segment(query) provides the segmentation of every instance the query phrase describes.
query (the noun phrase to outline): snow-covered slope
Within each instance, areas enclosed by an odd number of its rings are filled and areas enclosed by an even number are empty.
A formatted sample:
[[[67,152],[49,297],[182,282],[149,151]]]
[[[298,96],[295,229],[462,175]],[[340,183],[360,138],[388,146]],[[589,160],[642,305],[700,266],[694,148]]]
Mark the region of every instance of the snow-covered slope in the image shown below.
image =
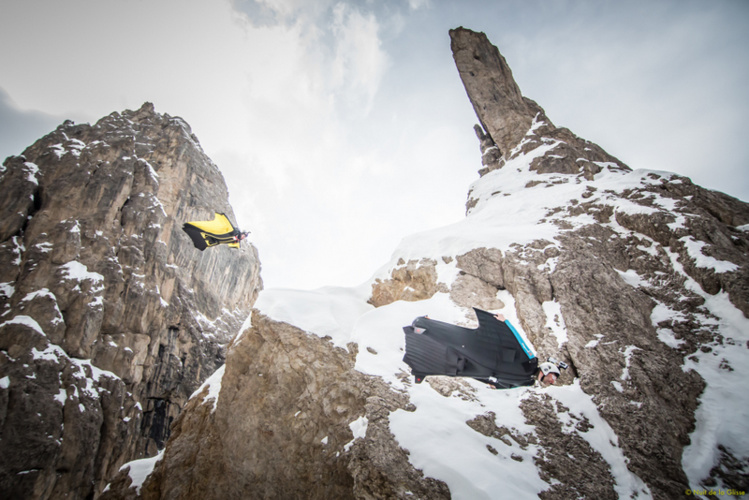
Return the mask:
[[[703,217],[689,202],[693,195],[680,198],[662,187],[691,186],[688,180],[668,172],[626,169],[614,162],[598,162],[599,172],[590,178],[562,173],[540,173],[533,169],[534,162],[553,156],[561,141],[552,141],[536,134],[548,126],[537,117],[522,143],[513,150],[502,168],[487,173],[470,187],[470,197],[476,200],[465,219],[445,227],[413,235],[402,242],[390,261],[364,289],[386,279],[404,261],[434,260],[438,280],[451,290],[460,274],[457,257],[483,247],[511,253],[540,241],[548,258],[534,265],[544,272],[553,274],[560,254],[565,251],[565,238],[576,237],[587,226],[606,229],[609,239],[632,240],[647,255],[666,255],[676,279],[683,280],[683,286],[705,301],[693,314],[713,332],[709,344],[684,351],[682,370],[697,372],[706,382],[682,461],[691,488],[698,490],[720,460],[721,446],[728,446],[735,457],[749,457],[749,441],[742,429],[749,414],[749,392],[739,391],[742,366],[749,362],[749,320],[730,300],[725,291],[710,295],[684,269],[682,261],[717,275],[737,271],[739,264],[702,252],[710,244],[697,240],[689,232],[689,223]],[[555,407],[569,409],[558,414],[564,432],[577,432],[609,465],[618,496],[651,495],[648,486],[626,466],[628,459],[619,445],[619,437],[598,411],[593,395],[586,393],[577,379],[559,387],[494,391],[475,381],[464,381],[460,390],[446,397],[428,385],[414,385],[402,376],[410,371],[403,362],[404,338],[401,327],[423,314],[447,322],[463,323],[472,312],[452,301],[449,293],[438,293],[425,301],[403,302],[367,309],[361,287],[347,292],[340,289],[309,292],[265,291],[256,307],[273,318],[294,324],[312,333],[331,336],[335,345],[358,344],[356,370],[382,377],[397,390],[406,392],[417,407],[416,412],[396,411],[391,417],[391,429],[399,443],[411,452],[411,462],[428,475],[445,481],[457,498],[492,498],[500,488],[530,498],[550,487],[539,475],[536,462],[543,454],[538,445],[521,447],[518,442],[479,435],[464,423],[492,411],[496,424],[521,435],[534,435],[519,408],[528,397],[552,398]],[[628,217],[667,215],[675,244],[669,247],[618,222]],[[649,316],[660,341],[669,349],[686,343],[660,322],[687,314],[657,300]],[[566,329],[563,311],[555,301],[546,301],[546,331],[536,332],[533,337],[554,336],[560,349],[571,334]],[[644,275],[640,265],[616,270],[626,284],[644,295],[661,285],[662,274]],[[501,312],[523,331],[523,322],[517,318],[516,303],[509,290],[497,290],[497,296],[505,305]],[[630,378],[628,371],[632,353],[641,348],[627,345],[622,350],[624,365],[611,384],[618,391]],[[332,310],[360,313],[358,318],[348,314],[343,322],[330,314],[325,323],[320,316],[322,302]],[[587,350],[616,338],[616,332],[601,332],[584,345]],[[583,433],[575,424],[586,419],[592,426]],[[533,141],[541,145],[525,152],[524,145]],[[595,214],[607,212],[606,221]],[[633,397],[632,406],[642,405]]]

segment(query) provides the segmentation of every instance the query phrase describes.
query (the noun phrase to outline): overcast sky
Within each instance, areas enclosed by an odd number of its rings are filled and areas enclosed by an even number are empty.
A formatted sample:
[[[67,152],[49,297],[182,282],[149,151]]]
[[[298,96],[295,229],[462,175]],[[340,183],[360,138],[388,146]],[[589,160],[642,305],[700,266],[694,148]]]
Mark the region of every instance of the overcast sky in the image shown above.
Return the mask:
[[[314,288],[325,285],[355,285],[367,280],[390,256],[402,237],[462,219],[468,186],[477,176],[481,157],[472,127],[477,121],[452,60],[448,30],[460,26],[485,32],[506,58],[524,95],[537,101],[554,123],[598,144],[631,167],[673,171],[690,177],[696,183],[749,201],[749,56],[749,2],[742,0],[601,1],[529,0],[482,1],[394,0],[3,0],[0,4],[0,157],[17,154],[66,119],[92,123],[115,110],[136,109],[145,101],[153,102],[158,112],[184,117],[226,178],[238,225],[252,231],[251,238],[259,250],[266,287]]]

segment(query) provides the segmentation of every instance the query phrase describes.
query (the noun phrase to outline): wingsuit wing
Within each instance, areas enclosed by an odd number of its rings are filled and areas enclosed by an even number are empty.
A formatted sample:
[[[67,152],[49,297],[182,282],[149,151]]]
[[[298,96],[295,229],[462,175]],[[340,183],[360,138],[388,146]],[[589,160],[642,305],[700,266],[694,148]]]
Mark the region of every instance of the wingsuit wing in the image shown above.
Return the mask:
[[[234,237],[240,234],[239,230],[233,226],[226,215],[222,213],[215,213],[215,218],[211,221],[196,221],[188,222],[183,225],[183,229],[191,238],[196,248],[202,251],[207,247],[224,244],[234,248],[239,248],[239,243],[235,241]]]
[[[533,377],[536,371],[538,360],[531,349],[509,322],[500,322],[490,313],[474,308],[479,322],[479,328],[470,329],[422,317],[416,318],[412,325],[403,328],[406,336],[406,353],[403,359],[411,368],[418,384],[425,376],[432,375],[462,376],[483,379],[495,379],[493,385],[507,388],[533,384]]]

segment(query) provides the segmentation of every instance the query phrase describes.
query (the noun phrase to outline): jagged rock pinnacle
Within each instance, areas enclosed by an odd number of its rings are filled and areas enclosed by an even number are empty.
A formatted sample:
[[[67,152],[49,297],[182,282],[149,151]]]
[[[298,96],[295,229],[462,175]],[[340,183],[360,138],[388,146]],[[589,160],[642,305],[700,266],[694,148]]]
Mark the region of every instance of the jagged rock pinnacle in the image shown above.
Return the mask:
[[[451,47],[456,65],[474,109],[484,129],[499,148],[502,155],[507,153],[520,142],[530,127],[537,110],[526,101],[514,79],[507,63],[496,47],[490,43],[485,34],[459,27],[450,31]]]

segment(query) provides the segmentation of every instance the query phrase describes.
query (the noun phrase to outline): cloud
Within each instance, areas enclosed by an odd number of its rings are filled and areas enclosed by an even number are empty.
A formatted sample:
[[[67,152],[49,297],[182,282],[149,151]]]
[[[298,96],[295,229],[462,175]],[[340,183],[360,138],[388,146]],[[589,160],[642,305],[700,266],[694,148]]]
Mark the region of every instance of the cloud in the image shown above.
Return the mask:
[[[56,127],[63,120],[58,117],[35,111],[24,111],[18,108],[4,89],[0,88],[0,164],[9,155],[20,155],[25,147],[29,146],[44,135]]]
[[[368,113],[387,66],[387,55],[383,52],[378,34],[379,28],[378,23],[373,14],[362,15],[359,11],[339,2],[333,9],[332,33],[336,40],[335,55],[331,74],[334,90],[346,89],[347,104],[351,108],[360,107],[364,116]]]

